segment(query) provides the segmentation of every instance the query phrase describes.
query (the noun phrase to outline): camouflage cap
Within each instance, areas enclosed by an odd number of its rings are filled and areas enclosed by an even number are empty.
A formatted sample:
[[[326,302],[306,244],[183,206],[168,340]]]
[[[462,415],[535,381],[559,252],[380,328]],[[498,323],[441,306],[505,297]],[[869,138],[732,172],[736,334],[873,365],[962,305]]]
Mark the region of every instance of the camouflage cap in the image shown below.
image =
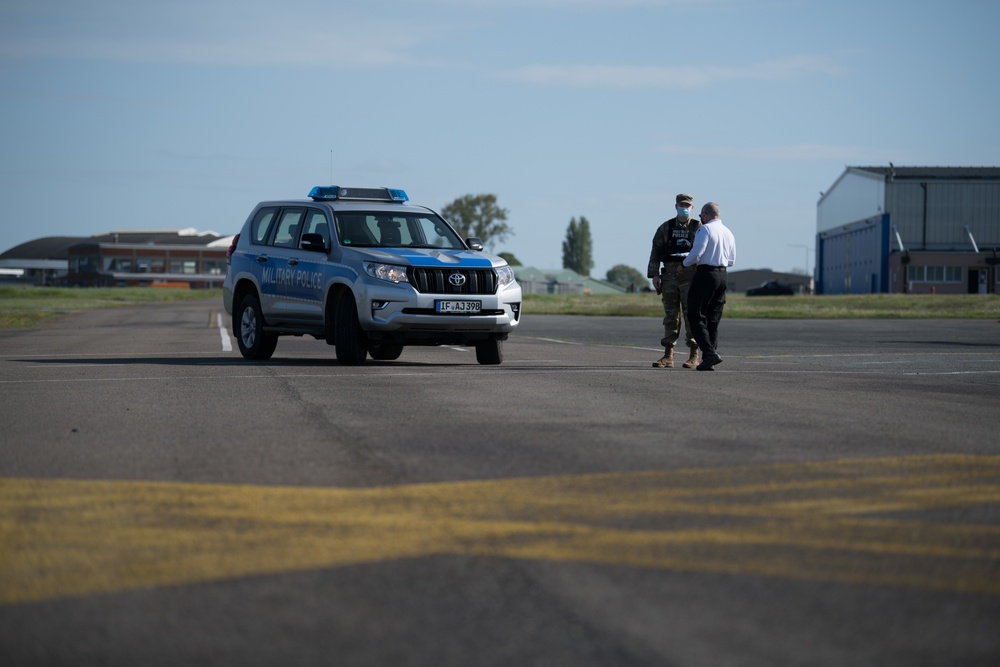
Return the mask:
[[[693,198],[691,195],[682,193],[676,196],[676,204],[686,203],[690,204],[693,203]]]

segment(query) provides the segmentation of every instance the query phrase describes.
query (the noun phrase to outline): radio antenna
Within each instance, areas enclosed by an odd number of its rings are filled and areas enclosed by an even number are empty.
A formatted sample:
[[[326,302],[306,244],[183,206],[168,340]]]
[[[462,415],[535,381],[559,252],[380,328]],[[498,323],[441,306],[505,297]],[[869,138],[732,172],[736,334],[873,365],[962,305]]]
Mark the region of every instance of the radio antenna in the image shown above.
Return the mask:
[[[330,149],[330,183],[332,186],[333,182],[333,149]]]

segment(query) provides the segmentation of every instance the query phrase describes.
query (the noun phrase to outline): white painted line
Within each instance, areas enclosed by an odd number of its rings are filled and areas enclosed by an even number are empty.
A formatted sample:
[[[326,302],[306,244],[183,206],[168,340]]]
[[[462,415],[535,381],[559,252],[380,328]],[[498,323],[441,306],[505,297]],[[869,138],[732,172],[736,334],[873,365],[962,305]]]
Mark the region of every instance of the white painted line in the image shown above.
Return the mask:
[[[913,376],[928,375],[940,376],[945,375],[981,375],[998,374],[1000,371],[982,370],[980,371],[958,371],[938,372],[928,371],[908,372],[904,372],[903,375],[909,375]]]
[[[222,350],[226,352],[232,352],[232,347],[231,340],[228,332],[223,323],[221,313],[217,313],[217,322],[221,337],[222,343]]]
[[[521,363],[525,364],[544,363],[567,363],[565,359],[505,359],[503,363],[506,364],[514,364]]]
[[[583,345],[583,343],[572,341],[567,341],[555,339],[547,338],[537,337],[534,339],[558,344],[575,345]]]

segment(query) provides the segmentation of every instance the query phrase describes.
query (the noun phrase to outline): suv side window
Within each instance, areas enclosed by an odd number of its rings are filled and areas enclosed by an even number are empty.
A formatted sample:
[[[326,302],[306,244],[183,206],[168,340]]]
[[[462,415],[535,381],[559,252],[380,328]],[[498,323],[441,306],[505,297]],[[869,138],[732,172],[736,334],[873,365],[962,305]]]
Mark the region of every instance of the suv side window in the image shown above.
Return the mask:
[[[293,248],[296,247],[299,234],[300,224],[304,216],[304,211],[301,209],[285,209],[282,212],[275,231],[274,238],[271,245],[277,247]]]
[[[320,234],[328,247],[330,242],[330,236],[328,222],[323,212],[315,209],[310,209],[307,213],[303,234],[309,233]]]
[[[262,208],[257,213],[251,225],[251,242],[258,245],[264,245],[268,236],[272,222],[276,212],[277,208]]]

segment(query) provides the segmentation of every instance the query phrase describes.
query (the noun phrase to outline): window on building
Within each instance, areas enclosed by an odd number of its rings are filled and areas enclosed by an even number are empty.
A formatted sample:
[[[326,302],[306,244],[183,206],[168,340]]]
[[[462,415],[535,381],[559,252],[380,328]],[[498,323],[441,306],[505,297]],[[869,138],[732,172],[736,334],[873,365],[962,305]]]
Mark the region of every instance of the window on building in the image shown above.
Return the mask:
[[[104,257],[104,270],[112,272],[132,272],[132,258]]]
[[[203,269],[203,273],[211,275],[225,275],[225,261],[223,260],[206,259],[202,261]]]
[[[138,273],[164,273],[165,258],[161,257],[139,257],[136,261],[136,269]]]
[[[920,266],[911,265],[907,267],[907,281],[911,283],[962,283],[963,268],[958,266]]]
[[[81,273],[94,272],[98,271],[99,259],[97,255],[82,255],[75,258],[77,272]]]
[[[172,259],[170,262],[170,273],[177,274],[197,274],[197,261],[193,259]]]

